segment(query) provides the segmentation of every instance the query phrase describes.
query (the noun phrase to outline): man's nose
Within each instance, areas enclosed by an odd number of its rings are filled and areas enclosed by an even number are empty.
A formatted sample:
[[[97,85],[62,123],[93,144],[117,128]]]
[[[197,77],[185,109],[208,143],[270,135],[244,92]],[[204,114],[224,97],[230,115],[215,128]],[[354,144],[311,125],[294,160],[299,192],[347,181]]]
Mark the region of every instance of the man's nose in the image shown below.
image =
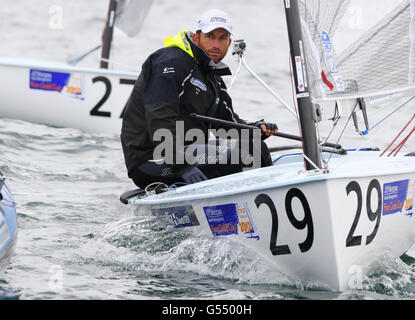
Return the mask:
[[[212,44],[215,49],[221,48],[220,47],[220,40],[218,39],[214,39]]]

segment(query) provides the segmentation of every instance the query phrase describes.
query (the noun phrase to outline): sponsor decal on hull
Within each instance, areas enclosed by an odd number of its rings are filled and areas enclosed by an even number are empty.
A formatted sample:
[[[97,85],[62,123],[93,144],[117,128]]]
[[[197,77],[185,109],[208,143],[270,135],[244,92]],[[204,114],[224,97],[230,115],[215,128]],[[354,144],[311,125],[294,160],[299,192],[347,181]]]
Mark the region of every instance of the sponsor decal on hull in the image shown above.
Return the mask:
[[[85,89],[84,88],[84,76],[74,73],[75,74],[40,70],[32,69],[30,71],[30,80],[29,85],[30,89],[62,93],[60,94],[65,94],[71,97],[78,98],[84,100]]]
[[[256,229],[247,203],[239,204],[232,203],[230,204],[204,207],[203,209],[208,223],[210,227],[212,234],[216,236],[226,236],[240,233],[246,235],[250,239],[260,240],[260,238]]]
[[[182,206],[166,208],[162,208],[152,209],[152,214],[157,217],[166,218],[171,221],[174,228],[179,228],[190,227],[199,225],[199,222],[197,218],[193,208],[190,204],[186,206]]]
[[[409,180],[402,180],[398,181],[384,184],[383,189],[383,215],[390,215],[398,213],[402,213],[408,216],[413,216],[413,204],[414,186],[414,182]]]

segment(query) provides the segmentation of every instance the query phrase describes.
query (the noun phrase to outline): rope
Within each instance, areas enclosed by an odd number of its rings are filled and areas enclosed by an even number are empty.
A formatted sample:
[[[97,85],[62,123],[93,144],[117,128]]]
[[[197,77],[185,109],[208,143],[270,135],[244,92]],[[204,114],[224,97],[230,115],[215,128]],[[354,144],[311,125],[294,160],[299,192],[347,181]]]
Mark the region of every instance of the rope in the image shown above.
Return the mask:
[[[343,136],[346,129],[358,105],[358,103],[357,102],[349,117],[339,137],[336,143],[337,144],[339,143],[342,137]],[[327,162],[327,164],[329,163],[333,155],[334,154],[331,154]]]
[[[294,116],[296,116],[295,112],[292,110],[291,106],[290,106],[274,91],[248,66],[243,55],[243,53],[239,53],[241,54],[238,54],[238,67],[237,71],[230,84],[228,90],[228,92],[232,89],[239,74],[241,70],[242,66],[262,85],[265,89],[269,92]]]
[[[322,169],[321,169],[310,159],[303,153],[303,155],[304,159],[310,163],[316,170],[322,171]]]
[[[391,143],[384,151],[380,156],[381,157],[389,150],[396,141],[402,134],[407,128],[414,119],[415,117],[415,113],[410,120],[401,131],[397,136]],[[391,154],[387,155],[389,156],[395,151],[394,149]]]
[[[414,96],[400,106],[395,110],[381,120],[377,123],[371,128],[370,128],[365,131],[364,131],[360,133],[364,136],[368,134],[368,133],[374,129],[383,122],[385,121],[394,114],[411,102],[411,101],[415,99],[415,96]]]
[[[292,115],[296,117],[297,116],[296,114],[288,104],[276,93],[254,72],[251,68],[247,65],[243,56],[241,56],[242,63],[243,65],[250,74],[255,78],[281,103]]]
[[[152,186],[157,186],[153,189],[158,189],[156,188],[160,185],[166,187],[164,188],[168,188],[168,187],[165,183],[159,182],[156,182],[152,183],[148,185],[147,186],[145,189],[146,194]]]
[[[393,152],[395,154],[392,156],[396,157],[397,155],[405,144],[406,144],[411,135],[415,132],[415,127],[414,127],[407,137],[387,156],[391,156]]]
[[[98,45],[98,46],[92,49],[79,57],[68,62],[68,64],[72,65],[76,65],[77,64],[84,59],[89,55],[91,54],[100,48],[101,48],[101,45]]]
[[[168,187],[169,190],[175,189],[179,188],[180,185],[183,186],[189,185],[187,183],[183,182],[177,182]]]
[[[239,55],[238,63],[238,67],[234,77],[233,78],[229,86],[228,87],[227,91],[230,92],[232,89],[234,85],[241,70],[242,66],[242,61]]]

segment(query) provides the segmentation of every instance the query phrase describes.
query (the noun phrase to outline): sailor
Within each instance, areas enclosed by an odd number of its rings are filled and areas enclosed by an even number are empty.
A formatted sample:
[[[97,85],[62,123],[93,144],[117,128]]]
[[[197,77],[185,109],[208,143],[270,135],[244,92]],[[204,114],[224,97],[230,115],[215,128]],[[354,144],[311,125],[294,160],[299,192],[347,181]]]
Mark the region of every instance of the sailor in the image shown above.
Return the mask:
[[[212,9],[204,13],[197,23],[196,33],[181,31],[175,36],[164,40],[165,47],[155,52],[144,62],[141,72],[127,103],[122,124],[121,139],[128,175],[138,187],[143,188],[153,183],[159,182],[169,185],[180,183],[188,184],[243,171],[249,161],[243,161],[243,157],[259,150],[261,167],[272,166],[272,161],[268,149],[263,140],[278,131],[276,124],[260,121],[252,123],[258,127],[262,139],[255,140],[251,131],[249,147],[245,148],[245,156],[240,147],[222,147],[216,143],[209,143],[209,129],[221,129],[221,126],[204,122],[190,116],[191,113],[239,123],[247,124],[234,112],[231,99],[227,92],[222,76],[231,75],[230,69],[222,62],[231,44],[232,23],[228,14],[220,10]],[[204,138],[203,144],[196,136],[198,144],[185,138],[189,132],[203,133]],[[238,161],[230,161],[232,152],[238,148]],[[194,159],[189,160],[189,150]],[[215,159],[208,158],[213,154]]]

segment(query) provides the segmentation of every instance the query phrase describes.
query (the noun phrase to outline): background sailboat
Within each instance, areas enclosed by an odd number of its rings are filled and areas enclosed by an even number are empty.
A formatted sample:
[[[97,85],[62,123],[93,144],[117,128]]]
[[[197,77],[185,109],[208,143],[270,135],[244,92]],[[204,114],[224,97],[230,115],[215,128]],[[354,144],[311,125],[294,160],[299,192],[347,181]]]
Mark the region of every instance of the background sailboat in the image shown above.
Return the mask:
[[[14,251],[17,239],[18,228],[17,221],[17,217],[16,206],[13,195],[12,195],[8,185],[6,183],[6,179],[1,172],[0,175],[0,271],[3,271],[6,267]]]
[[[130,36],[134,36],[138,33],[153,2],[148,0],[110,0],[105,29],[102,38],[102,45],[82,56],[67,63],[48,61],[41,61],[19,58],[0,57],[0,71],[2,75],[0,82],[0,117],[17,119],[56,126],[77,128],[87,132],[106,133],[115,134],[120,132],[122,112],[139,72],[139,63],[134,67],[135,71],[129,72],[114,70],[108,70],[113,31],[116,26]],[[101,55],[100,68],[78,67],[74,65],[101,47]]]

